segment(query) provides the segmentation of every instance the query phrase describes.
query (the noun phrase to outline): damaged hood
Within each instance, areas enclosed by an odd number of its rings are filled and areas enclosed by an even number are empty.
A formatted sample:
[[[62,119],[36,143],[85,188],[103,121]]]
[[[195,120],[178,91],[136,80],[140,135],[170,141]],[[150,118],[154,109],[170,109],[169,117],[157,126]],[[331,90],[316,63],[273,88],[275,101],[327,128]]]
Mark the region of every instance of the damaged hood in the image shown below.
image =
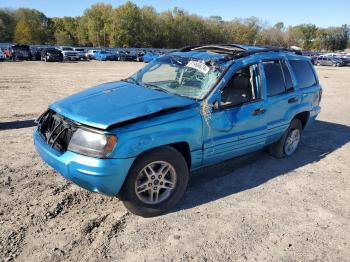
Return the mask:
[[[196,103],[195,100],[166,93],[126,82],[121,81],[119,82],[106,83],[62,99],[50,105],[49,108],[66,117],[82,124],[101,129],[106,129],[111,125],[156,113],[163,110],[182,107]]]

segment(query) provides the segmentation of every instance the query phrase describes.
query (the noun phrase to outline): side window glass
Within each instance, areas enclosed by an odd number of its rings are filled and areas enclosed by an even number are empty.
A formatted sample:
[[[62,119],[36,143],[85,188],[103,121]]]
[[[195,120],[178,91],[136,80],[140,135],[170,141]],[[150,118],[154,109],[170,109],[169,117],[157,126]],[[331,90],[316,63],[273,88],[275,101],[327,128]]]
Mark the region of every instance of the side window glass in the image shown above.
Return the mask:
[[[289,60],[290,64],[298,82],[298,86],[301,88],[311,87],[317,83],[315,75],[313,71],[311,63],[309,61],[301,60]]]
[[[293,90],[293,84],[290,72],[287,65],[285,60],[281,60],[281,64],[283,72],[285,82],[286,90],[288,91]]]
[[[283,72],[280,61],[278,60],[274,60],[276,61],[269,61],[263,62],[263,64],[266,80],[267,96],[272,96],[280,94],[285,92],[286,90],[284,77]]]
[[[252,65],[241,69],[236,72],[225,87],[222,92],[222,104],[224,107],[235,106],[239,105],[256,100],[260,98],[260,78],[258,69],[258,65]]]

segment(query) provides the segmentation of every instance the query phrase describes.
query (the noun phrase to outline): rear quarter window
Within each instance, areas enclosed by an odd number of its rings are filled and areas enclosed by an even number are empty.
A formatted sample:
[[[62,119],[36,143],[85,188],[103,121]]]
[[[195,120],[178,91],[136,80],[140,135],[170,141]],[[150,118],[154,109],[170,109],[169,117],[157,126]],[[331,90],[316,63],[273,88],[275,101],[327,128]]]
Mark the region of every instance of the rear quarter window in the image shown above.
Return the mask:
[[[291,66],[296,78],[298,82],[298,86],[301,88],[311,87],[317,83],[315,75],[311,65],[309,61],[299,60],[289,60],[289,62]]]

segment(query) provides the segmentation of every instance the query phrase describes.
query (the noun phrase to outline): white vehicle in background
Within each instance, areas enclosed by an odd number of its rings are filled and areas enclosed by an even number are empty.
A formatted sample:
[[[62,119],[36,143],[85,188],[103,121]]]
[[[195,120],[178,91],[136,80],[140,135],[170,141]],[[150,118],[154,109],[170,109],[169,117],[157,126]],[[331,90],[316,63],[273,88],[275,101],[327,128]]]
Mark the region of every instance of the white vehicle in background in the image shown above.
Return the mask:
[[[97,54],[99,50],[91,49],[92,50],[88,50],[88,52],[86,54],[86,59],[92,60],[90,59],[95,59],[96,52]]]
[[[59,47],[59,51],[60,49],[63,55],[63,59],[66,60],[80,60],[80,57],[77,51],[75,51],[72,47],[68,47],[63,46]]]
[[[2,61],[6,60],[6,57],[3,51],[0,49],[0,61]]]
[[[80,61],[81,59],[85,60],[86,58],[86,52],[84,48],[74,48],[74,52],[75,51],[78,53]]]

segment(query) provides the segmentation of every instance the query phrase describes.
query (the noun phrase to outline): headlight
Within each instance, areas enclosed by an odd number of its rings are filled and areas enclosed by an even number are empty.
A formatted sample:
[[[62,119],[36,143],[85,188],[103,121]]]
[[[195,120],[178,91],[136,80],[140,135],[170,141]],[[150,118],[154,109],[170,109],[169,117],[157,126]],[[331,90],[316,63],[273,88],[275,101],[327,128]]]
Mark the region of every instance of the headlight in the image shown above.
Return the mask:
[[[78,128],[73,135],[68,146],[68,150],[84,155],[93,157],[102,158],[108,156],[113,150],[116,144],[117,140],[115,135],[106,134]]]

